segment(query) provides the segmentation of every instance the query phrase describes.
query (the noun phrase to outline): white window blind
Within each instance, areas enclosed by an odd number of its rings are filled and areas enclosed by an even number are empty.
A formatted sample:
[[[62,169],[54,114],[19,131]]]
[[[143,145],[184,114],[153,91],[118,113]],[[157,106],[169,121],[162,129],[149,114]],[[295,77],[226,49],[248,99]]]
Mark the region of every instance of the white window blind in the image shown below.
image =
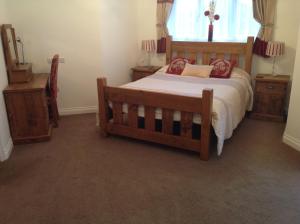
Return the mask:
[[[252,0],[217,0],[215,13],[220,15],[220,20],[214,22],[214,32],[213,41],[228,42],[230,41],[235,42],[245,42],[248,36],[257,36],[260,26],[253,17],[253,13]],[[205,11],[209,9],[209,4],[210,0],[175,0],[173,7],[167,26],[168,26],[169,34],[172,35],[174,40],[191,41],[195,40],[198,41],[207,41],[209,20],[204,14]]]

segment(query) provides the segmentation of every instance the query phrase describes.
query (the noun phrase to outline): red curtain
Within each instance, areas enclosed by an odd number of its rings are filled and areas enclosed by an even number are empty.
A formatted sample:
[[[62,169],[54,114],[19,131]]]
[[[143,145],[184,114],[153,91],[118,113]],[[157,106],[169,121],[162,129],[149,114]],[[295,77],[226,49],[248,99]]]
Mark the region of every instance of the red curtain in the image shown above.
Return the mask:
[[[253,53],[260,56],[267,58],[270,57],[266,55],[266,53],[268,42],[266,41],[264,41],[257,37],[254,43],[253,49]]]
[[[157,40],[157,53],[166,53],[166,38],[162,37],[161,39]]]

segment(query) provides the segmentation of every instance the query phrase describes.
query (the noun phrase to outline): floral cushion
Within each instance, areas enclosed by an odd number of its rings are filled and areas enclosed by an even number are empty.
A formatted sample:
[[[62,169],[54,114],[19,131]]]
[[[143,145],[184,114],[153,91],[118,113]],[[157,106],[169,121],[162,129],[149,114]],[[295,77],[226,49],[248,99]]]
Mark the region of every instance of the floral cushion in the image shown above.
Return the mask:
[[[173,59],[168,68],[166,73],[171,74],[177,75],[181,75],[185,67],[186,63],[193,64],[195,64],[195,60],[188,59],[186,58],[178,57],[174,59]]]
[[[210,75],[210,77],[217,78],[230,78],[231,74],[233,69],[236,64],[236,61],[232,60],[231,61],[224,59],[211,59],[210,64],[210,65],[214,66]]]

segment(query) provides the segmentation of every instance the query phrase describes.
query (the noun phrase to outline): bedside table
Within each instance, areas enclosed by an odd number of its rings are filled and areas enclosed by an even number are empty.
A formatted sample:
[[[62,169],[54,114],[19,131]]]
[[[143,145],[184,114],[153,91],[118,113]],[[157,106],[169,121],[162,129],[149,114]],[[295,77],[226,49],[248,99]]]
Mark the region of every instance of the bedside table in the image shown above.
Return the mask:
[[[132,74],[132,81],[136,81],[137,80],[153,74],[158,71],[161,67],[159,66],[138,66],[133,68],[132,69],[133,73]]]
[[[261,119],[266,120],[283,122],[285,119],[284,106],[285,108],[285,101],[287,93],[287,88],[290,78],[289,76],[281,75],[276,75],[276,76],[265,74],[258,74],[255,79],[254,102],[253,112],[251,114],[251,118]]]

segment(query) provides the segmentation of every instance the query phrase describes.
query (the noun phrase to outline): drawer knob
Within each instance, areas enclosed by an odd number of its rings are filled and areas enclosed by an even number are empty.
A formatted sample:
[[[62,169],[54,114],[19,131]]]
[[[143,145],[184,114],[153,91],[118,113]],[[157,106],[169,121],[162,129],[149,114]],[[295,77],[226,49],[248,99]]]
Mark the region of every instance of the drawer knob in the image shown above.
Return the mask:
[[[270,89],[274,89],[274,86],[270,85],[268,85],[267,88]]]

